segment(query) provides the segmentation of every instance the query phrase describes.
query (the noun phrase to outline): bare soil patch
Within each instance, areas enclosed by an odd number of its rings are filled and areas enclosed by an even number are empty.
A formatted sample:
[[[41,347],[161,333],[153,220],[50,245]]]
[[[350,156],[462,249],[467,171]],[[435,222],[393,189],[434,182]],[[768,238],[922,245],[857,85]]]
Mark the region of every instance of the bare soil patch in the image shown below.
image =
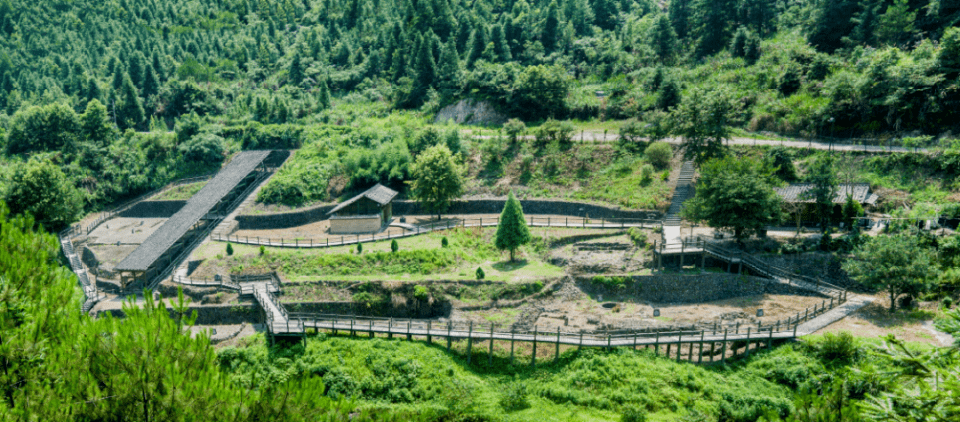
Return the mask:
[[[918,308],[906,310],[900,309],[892,313],[889,310],[889,297],[883,293],[873,295],[876,300],[850,315],[824,328],[821,333],[831,333],[848,332],[857,337],[866,338],[879,338],[889,335],[893,335],[900,339],[940,346],[948,346],[949,342],[940,341],[929,323],[938,315],[937,302],[921,302]]]

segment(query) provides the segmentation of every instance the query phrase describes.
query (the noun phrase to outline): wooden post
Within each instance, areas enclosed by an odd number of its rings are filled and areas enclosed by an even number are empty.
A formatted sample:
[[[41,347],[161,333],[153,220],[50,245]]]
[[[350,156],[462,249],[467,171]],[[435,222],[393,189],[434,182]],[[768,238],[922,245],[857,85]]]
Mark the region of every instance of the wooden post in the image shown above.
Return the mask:
[[[408,319],[407,329],[406,336],[407,341],[412,341],[412,337],[410,332],[411,328],[411,324],[412,320]]]
[[[559,360],[560,335],[561,337],[560,328],[558,325],[557,332],[557,341],[555,351],[555,362]]]
[[[686,240],[681,237],[681,248],[680,265],[679,269],[681,274],[683,271],[683,267],[685,255],[685,248]]]
[[[538,330],[536,326],[535,327],[535,331],[533,339],[533,347],[531,365],[533,367],[535,367],[537,348],[537,334]]]
[[[467,354],[467,361],[468,365],[471,361],[472,349],[472,335],[473,321],[471,321],[469,327],[468,335]]]
[[[354,323],[354,318],[351,318],[350,324],[351,330],[350,328],[350,333],[351,337],[353,337],[355,336]]]
[[[638,335],[635,331],[634,336],[633,349],[636,350],[637,350],[637,347]]]
[[[452,321],[448,321],[448,330],[446,338],[447,346],[448,353],[451,349],[451,341],[452,343],[451,335]]]
[[[432,342],[431,328],[432,326],[432,320],[428,320],[427,325],[427,339],[428,345],[433,343]]]
[[[578,348],[578,352],[582,350],[583,332],[582,328],[581,330],[580,328],[579,337]]]
[[[659,356],[659,329],[657,329],[656,334],[654,347],[655,349],[655,356]]]
[[[725,358],[727,343],[727,337],[728,333],[726,329],[725,328],[723,341],[721,349],[721,362],[725,364]]]
[[[772,342],[773,330],[771,329],[769,333],[767,345],[768,350],[772,349]]]
[[[393,338],[392,325],[393,320],[392,316],[389,320],[388,325],[388,339],[392,339]]]
[[[492,365],[492,356],[494,341],[494,325],[495,324],[491,323],[490,334],[490,341],[488,353],[488,365]]]
[[[750,352],[750,343],[751,345],[750,338],[750,332],[752,327],[748,327],[747,330],[747,340],[745,350],[745,356],[749,356]]]
[[[678,331],[677,353],[678,353],[676,361],[678,362],[681,360],[682,350],[682,331]]]
[[[368,322],[368,327],[369,337],[372,338],[374,337],[374,332],[372,328],[372,320],[371,320],[369,321]]]
[[[510,360],[511,366],[514,362],[514,329],[512,325],[510,333],[511,334],[510,351]]]
[[[715,349],[715,341],[711,341],[710,356],[710,362],[712,362],[714,361]]]
[[[699,343],[698,352],[698,364],[703,362],[702,361],[703,349],[703,344],[705,333],[702,329],[701,334],[701,338]]]

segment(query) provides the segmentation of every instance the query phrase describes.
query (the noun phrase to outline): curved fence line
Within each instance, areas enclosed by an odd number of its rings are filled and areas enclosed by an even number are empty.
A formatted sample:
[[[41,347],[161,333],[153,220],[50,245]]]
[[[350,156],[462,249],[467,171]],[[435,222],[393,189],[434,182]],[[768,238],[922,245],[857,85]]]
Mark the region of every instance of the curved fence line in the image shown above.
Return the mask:
[[[495,227],[499,225],[499,217],[489,218],[462,219],[458,222],[451,221],[439,223],[412,226],[416,230],[408,229],[406,233],[381,235],[342,235],[339,240],[327,237],[322,239],[279,239],[244,236],[225,236],[217,234],[211,236],[211,240],[240,244],[294,248],[322,248],[349,245],[402,238],[457,228],[484,227]],[[578,228],[605,229],[620,229],[633,227],[644,228],[656,228],[661,226],[661,222],[657,220],[637,219],[586,219],[577,217],[567,218],[539,217],[527,217],[527,226],[533,227]],[[599,224],[590,221],[600,221]]]

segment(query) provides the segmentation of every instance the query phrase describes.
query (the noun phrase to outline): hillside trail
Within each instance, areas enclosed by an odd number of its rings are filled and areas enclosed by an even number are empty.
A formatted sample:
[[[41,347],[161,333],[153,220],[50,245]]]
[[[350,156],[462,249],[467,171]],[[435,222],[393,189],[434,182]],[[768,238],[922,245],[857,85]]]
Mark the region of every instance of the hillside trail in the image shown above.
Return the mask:
[[[926,148],[910,148],[895,146],[856,145],[832,143],[824,140],[769,140],[740,137],[734,137],[724,142],[725,145],[768,146],[781,146],[793,148],[804,148],[820,150],[873,152],[890,153],[898,152],[913,153],[926,153],[930,151]],[[573,141],[606,142],[616,142],[619,138],[618,134],[594,130],[585,130],[574,134]],[[662,140],[674,145],[682,145],[682,137],[671,137]],[[480,129],[481,135],[475,138],[482,139],[494,138],[494,135],[483,135]],[[530,141],[536,138],[531,135],[520,137]],[[473,133],[473,130],[464,130],[463,133],[468,134]]]

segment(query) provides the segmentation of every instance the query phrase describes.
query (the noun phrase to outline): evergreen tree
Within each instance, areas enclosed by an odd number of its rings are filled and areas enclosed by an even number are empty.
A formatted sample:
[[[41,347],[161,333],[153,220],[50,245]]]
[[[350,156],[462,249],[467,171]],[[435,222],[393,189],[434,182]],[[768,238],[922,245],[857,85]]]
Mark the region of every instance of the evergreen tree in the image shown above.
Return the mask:
[[[701,57],[715,53],[723,49],[726,45],[729,22],[736,14],[736,0],[698,0],[695,6],[696,10],[697,32],[699,39],[697,47],[698,53]]]
[[[142,55],[139,51],[133,54],[128,67],[128,74],[135,87],[142,88],[142,83],[144,75],[144,64]]]
[[[318,100],[319,106],[323,109],[329,109],[331,105],[331,100],[330,91],[326,79],[325,79],[320,82],[319,87],[319,96]]]
[[[288,81],[295,86],[299,86],[302,82],[304,77],[304,73],[302,67],[301,60],[299,52],[295,52],[293,57],[289,66],[288,71]]]
[[[145,116],[142,104],[136,88],[129,77],[125,77],[123,82],[122,97],[117,111],[118,123],[122,129],[132,128],[137,129],[144,123]]]
[[[109,119],[109,115],[106,107],[97,100],[93,98],[87,105],[84,113],[81,117],[81,129],[86,140],[100,146],[106,146],[110,144],[115,134],[115,130],[112,123]]]
[[[491,40],[494,46],[494,52],[498,61],[501,62],[509,62],[512,58],[508,43],[504,34],[502,26],[498,25],[493,25],[491,32]]]
[[[593,9],[597,26],[605,30],[614,30],[617,26],[619,18],[619,12],[617,2],[614,0],[593,0]]]
[[[842,39],[850,34],[855,26],[853,19],[859,9],[858,0],[824,0],[818,2],[814,15],[813,27],[808,37],[809,43],[821,51],[831,53],[842,46]]]
[[[689,32],[691,17],[690,4],[691,0],[670,0],[669,5],[669,18],[676,33],[679,38],[686,38]]]
[[[561,37],[560,18],[559,9],[555,1],[551,1],[546,14],[546,19],[541,37],[541,41],[546,51],[551,52],[557,49]],[[599,0],[603,2],[607,0]]]
[[[143,85],[142,92],[144,98],[148,98],[159,93],[160,83],[153,66],[151,65],[147,65],[144,75]]]
[[[522,206],[511,190],[500,217],[496,234],[495,245],[499,250],[508,250],[510,253],[510,260],[512,263],[515,259],[515,252],[521,246],[527,244],[531,241],[531,236],[524,217]]]
[[[415,104],[420,104],[424,102],[427,91],[436,84],[437,74],[437,70],[436,65],[432,51],[431,41],[425,38],[420,44],[420,49],[417,55],[416,68],[416,76],[417,74],[415,89],[414,93],[411,99]]]
[[[825,234],[829,230],[834,198],[835,198],[837,193],[839,184],[833,157],[829,155],[816,159],[810,168],[805,182],[812,184],[814,187],[802,193],[801,198],[813,200],[817,208],[817,212],[820,222],[821,228],[821,232]]]
[[[442,96],[446,97],[450,97],[459,92],[461,86],[462,70],[454,39],[451,37],[444,46],[440,58],[440,63],[438,73],[438,87]]]
[[[98,83],[96,79],[90,76],[87,81],[85,95],[85,99],[89,102],[90,100],[99,99],[102,94]]]
[[[114,90],[118,91],[122,89],[125,78],[129,79],[129,78],[122,69],[122,68],[118,66],[117,71],[113,73],[112,83],[111,85]]]
[[[649,31],[648,37],[651,45],[655,53],[662,63],[671,63],[674,56],[677,42],[677,36],[666,15],[660,14],[656,19]]]
[[[474,65],[482,56],[483,51],[486,49],[487,41],[486,29],[484,25],[477,25],[471,36],[470,41],[471,48],[467,60],[467,68],[472,69]]]

